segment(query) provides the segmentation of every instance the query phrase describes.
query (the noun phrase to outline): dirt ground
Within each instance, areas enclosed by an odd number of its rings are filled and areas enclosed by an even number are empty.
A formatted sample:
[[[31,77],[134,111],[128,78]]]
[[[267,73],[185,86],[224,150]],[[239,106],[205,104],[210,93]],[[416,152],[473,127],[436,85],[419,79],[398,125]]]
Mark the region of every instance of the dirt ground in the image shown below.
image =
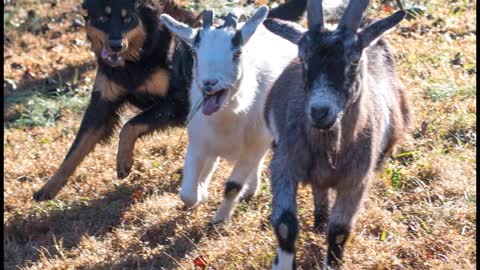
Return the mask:
[[[108,144],[98,146],[82,163],[54,201],[36,203],[31,197],[55,172],[72,143],[88,100],[95,73],[95,63],[83,30],[78,1],[68,0],[61,1],[5,0],[4,29],[4,269],[195,269],[196,263],[206,269],[269,269],[274,257],[277,243],[269,221],[271,199],[268,171],[263,171],[261,193],[250,202],[241,202],[230,224],[210,225],[211,220],[222,198],[223,185],[232,167],[223,161],[211,181],[209,201],[192,210],[184,211],[178,195],[188,137],[183,128],[170,129],[139,141],[136,146],[134,167],[130,176],[123,180],[117,179],[115,169],[118,132]],[[421,7],[418,17],[403,21],[387,38],[395,50],[399,74],[410,92],[415,109],[414,127],[409,137],[398,149],[372,184],[345,254],[345,269],[476,269],[476,218],[476,3],[472,0],[448,1],[433,0],[429,1],[403,1],[406,6]],[[301,232],[297,244],[298,269],[319,269],[326,250],[326,238],[312,231],[313,219],[312,195],[308,187],[301,187],[298,199]],[[373,15],[384,16],[393,11],[379,1],[371,1]],[[123,121],[134,115],[135,109],[124,112]],[[199,8],[193,2],[182,1],[191,8]]]

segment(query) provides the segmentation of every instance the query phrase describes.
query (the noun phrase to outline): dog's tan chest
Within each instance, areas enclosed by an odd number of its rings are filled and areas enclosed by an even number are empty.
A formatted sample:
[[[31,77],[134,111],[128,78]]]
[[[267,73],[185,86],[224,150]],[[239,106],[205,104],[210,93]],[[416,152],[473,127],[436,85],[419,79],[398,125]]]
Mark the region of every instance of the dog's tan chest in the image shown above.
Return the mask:
[[[166,69],[160,68],[154,71],[147,79],[144,83],[139,86],[138,89],[139,91],[143,91],[154,95],[165,96],[167,93],[169,85],[169,73]]]

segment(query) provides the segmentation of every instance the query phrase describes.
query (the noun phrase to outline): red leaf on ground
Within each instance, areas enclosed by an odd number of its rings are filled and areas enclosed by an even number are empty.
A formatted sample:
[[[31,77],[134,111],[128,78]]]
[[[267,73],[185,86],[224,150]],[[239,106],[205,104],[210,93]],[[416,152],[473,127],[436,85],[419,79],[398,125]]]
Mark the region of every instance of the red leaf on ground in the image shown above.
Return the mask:
[[[384,7],[384,11],[387,12],[392,12],[393,10],[392,6],[388,4],[387,3]]]
[[[206,265],[207,263],[203,256],[198,256],[200,257],[195,258],[193,261],[196,268],[198,267],[199,268],[202,270],[205,270],[206,269]]]
[[[432,256],[427,250],[425,254],[425,255],[427,259],[431,259],[432,257]]]

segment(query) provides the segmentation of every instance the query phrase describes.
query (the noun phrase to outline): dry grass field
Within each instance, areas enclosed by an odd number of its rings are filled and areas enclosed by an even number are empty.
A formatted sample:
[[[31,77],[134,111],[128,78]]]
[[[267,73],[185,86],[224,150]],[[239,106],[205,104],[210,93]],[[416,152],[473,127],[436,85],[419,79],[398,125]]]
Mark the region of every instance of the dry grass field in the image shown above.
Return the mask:
[[[232,167],[223,161],[212,181],[209,201],[190,212],[183,209],[178,194],[188,138],[183,128],[171,129],[139,141],[136,146],[134,167],[130,176],[123,180],[117,179],[115,169],[118,132],[114,136],[111,143],[99,146],[85,159],[55,200],[38,203],[32,200],[32,195],[53,175],[73,141],[89,96],[94,77],[95,62],[81,24],[82,19],[78,11],[79,0],[4,0],[4,71],[4,269],[195,269],[195,263],[204,260],[207,269],[269,269],[275,254],[276,240],[269,222],[271,198],[268,172],[264,170],[260,195],[249,202],[241,202],[230,224],[211,225],[210,221],[222,198],[224,182]],[[409,137],[398,149],[372,184],[354,231],[355,235],[347,245],[345,269],[475,269],[477,263],[475,242],[476,226],[476,2],[472,0],[423,0],[403,1],[407,6],[423,7],[423,13],[418,17],[403,21],[387,38],[396,51],[399,74],[410,92],[415,109],[414,127]],[[301,231],[297,246],[298,269],[318,269],[326,250],[326,238],[313,231],[313,204],[310,189],[302,186],[298,199]],[[372,1],[371,14],[383,17],[390,12],[380,1]],[[136,112],[132,109],[127,109],[123,122]],[[188,1],[183,1],[185,5],[196,6]]]

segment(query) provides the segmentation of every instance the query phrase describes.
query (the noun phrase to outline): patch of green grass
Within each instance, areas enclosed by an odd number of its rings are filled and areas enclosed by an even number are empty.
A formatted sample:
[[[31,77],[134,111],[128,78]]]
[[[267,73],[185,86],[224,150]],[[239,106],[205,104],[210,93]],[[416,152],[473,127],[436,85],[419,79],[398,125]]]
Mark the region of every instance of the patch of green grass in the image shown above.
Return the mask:
[[[15,111],[15,115],[6,126],[8,127],[19,128],[41,126],[52,126],[61,116],[64,111],[69,110],[75,113],[81,113],[84,109],[88,102],[88,96],[77,95],[53,94],[49,95],[31,91],[26,92],[20,92],[5,98],[4,106],[14,106]]]
[[[431,83],[429,87],[428,86],[424,94],[433,101],[436,102],[441,101],[445,101],[457,96],[468,97],[474,97],[476,94],[476,86],[474,85],[465,86],[460,88],[456,84],[452,83]]]

